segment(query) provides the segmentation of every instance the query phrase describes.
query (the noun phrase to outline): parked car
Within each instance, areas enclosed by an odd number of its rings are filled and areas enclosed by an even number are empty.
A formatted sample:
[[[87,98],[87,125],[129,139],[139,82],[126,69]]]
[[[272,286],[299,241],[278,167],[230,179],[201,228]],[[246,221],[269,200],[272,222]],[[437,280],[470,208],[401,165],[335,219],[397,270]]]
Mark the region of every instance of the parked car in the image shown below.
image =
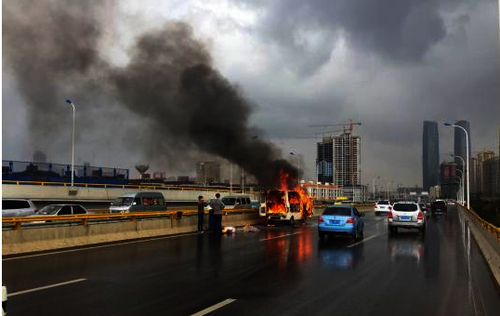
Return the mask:
[[[33,215],[37,209],[32,201],[28,199],[2,199],[2,216],[6,217],[11,216],[26,216]]]
[[[448,208],[446,202],[442,200],[436,200],[438,201],[434,201],[431,205],[431,210],[433,213],[436,212],[447,212]]]
[[[248,209],[252,208],[252,205],[251,200],[249,195],[230,195],[222,197],[221,201],[223,202],[225,206],[225,210],[232,209]]]
[[[41,216],[51,216],[72,215],[84,215],[89,213],[86,208],[78,204],[51,204],[44,207],[37,212],[36,215]]]
[[[379,215],[381,213],[385,213],[389,212],[392,206],[391,207],[391,202],[387,200],[379,200],[375,205],[375,215]]]
[[[161,192],[133,192],[131,193],[127,193],[119,197],[110,204],[109,211],[111,213],[121,213],[138,212],[161,211],[166,211],[167,208],[164,196]]]
[[[333,205],[325,208],[318,219],[318,231],[319,237],[322,241],[326,235],[350,235],[354,240],[358,240],[363,236],[364,230],[364,214],[360,213],[353,205]]]
[[[403,202],[398,202],[393,205],[392,210],[388,214],[388,229],[391,234],[397,233],[398,229],[402,228],[405,229],[418,229],[421,233],[425,233],[426,225],[426,221],[425,216],[420,207],[418,203],[411,201],[401,201]]]

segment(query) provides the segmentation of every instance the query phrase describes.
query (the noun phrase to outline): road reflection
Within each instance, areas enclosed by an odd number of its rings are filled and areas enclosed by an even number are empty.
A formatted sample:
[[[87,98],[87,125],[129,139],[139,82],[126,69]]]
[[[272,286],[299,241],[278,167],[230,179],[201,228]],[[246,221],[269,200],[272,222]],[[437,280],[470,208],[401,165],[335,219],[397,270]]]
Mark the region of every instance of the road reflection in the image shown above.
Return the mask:
[[[408,233],[404,234],[400,233],[397,235],[388,237],[388,249],[391,260],[395,262],[401,259],[411,259],[415,261],[419,264],[424,254],[424,237],[423,237],[417,233],[416,234]]]
[[[321,262],[325,264],[326,266],[334,268],[347,269],[352,269],[357,265],[363,260],[364,244],[362,243],[352,246],[351,242],[341,239],[335,240],[327,240],[318,242],[318,256]]]
[[[309,258],[313,252],[312,238],[311,234],[300,229],[292,229],[294,230],[286,231],[269,230],[263,232],[263,237],[261,241],[265,242],[265,249],[266,257],[272,260],[277,260],[278,264],[278,268],[282,269],[291,263],[301,266]]]

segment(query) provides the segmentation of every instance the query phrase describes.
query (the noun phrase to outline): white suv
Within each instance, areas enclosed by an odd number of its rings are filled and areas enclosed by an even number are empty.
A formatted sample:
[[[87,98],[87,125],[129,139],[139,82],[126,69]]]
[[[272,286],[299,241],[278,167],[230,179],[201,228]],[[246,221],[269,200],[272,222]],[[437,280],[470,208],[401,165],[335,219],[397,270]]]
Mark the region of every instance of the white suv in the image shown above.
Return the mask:
[[[2,199],[2,216],[6,217],[13,216],[26,216],[33,215],[37,210],[35,206],[31,200],[25,199]]]
[[[426,223],[425,216],[420,207],[418,203],[410,201],[406,202],[397,202],[393,205],[392,210],[388,214],[388,229],[391,234],[397,233],[398,228],[413,229],[418,229],[422,234],[425,233]]]
[[[389,200],[379,200],[375,205],[375,215],[379,215],[381,213],[387,213],[391,210],[392,206]]]

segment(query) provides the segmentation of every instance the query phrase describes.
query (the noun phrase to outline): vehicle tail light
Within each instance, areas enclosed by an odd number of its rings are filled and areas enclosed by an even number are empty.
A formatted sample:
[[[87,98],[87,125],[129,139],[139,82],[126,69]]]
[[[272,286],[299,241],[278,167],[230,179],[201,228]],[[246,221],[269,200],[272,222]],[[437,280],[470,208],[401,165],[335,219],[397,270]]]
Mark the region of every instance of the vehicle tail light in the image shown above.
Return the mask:
[[[393,215],[392,210],[389,210],[388,214],[388,218],[393,218]]]
[[[420,210],[417,217],[417,219],[422,220],[424,216],[422,212]]]
[[[355,222],[355,218],[348,218],[346,221],[346,223],[349,223],[354,224]]]
[[[321,216],[319,216],[318,219],[318,223],[320,223],[324,222],[324,218]]]

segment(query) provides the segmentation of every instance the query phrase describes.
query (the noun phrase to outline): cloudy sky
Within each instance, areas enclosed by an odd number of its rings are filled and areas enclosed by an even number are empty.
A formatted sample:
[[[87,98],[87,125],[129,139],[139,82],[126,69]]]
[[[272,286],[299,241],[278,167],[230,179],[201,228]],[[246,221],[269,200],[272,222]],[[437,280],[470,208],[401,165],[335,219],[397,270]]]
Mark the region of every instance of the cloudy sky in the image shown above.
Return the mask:
[[[184,133],[183,109],[192,105],[185,95],[194,91],[191,84],[181,93],[172,90],[185,75],[184,68],[200,62],[208,66],[217,85],[227,86],[239,105],[222,109],[195,107],[189,113],[195,122],[219,122],[245,131],[230,139],[250,139],[258,136],[256,150],[269,143],[273,155],[297,162],[290,152],[299,153],[301,171],[306,179],[315,179],[316,143],[323,132],[342,128],[317,128],[310,125],[340,124],[352,119],[363,124],[353,129],[361,138],[362,183],[368,184],[376,176],[380,176],[379,185],[385,186],[390,182],[409,186],[422,185],[422,120],[449,121],[464,119],[470,121],[473,152],[485,149],[498,151],[500,52],[497,2],[493,0],[394,0],[372,1],[357,0],[315,1],[286,0],[168,1],[73,1],[12,1],[3,1],[2,159],[31,160],[35,149],[43,150],[52,162],[70,162],[71,110],[63,100],[71,95],[77,107],[77,164],[87,161],[97,165],[133,168],[136,163],[149,163],[152,171],[166,171],[174,176],[193,172],[193,162],[223,150],[204,138],[204,133]],[[452,149],[452,130],[439,124],[441,159],[445,160]],[[158,100],[178,105],[167,110],[154,107]],[[166,92],[157,98],[149,97],[151,86]],[[162,42],[170,43],[172,37],[175,44],[162,45],[161,58],[153,53]],[[240,118],[244,126],[228,124]],[[166,70],[156,76],[158,66]],[[234,148],[226,152],[234,156]]]

